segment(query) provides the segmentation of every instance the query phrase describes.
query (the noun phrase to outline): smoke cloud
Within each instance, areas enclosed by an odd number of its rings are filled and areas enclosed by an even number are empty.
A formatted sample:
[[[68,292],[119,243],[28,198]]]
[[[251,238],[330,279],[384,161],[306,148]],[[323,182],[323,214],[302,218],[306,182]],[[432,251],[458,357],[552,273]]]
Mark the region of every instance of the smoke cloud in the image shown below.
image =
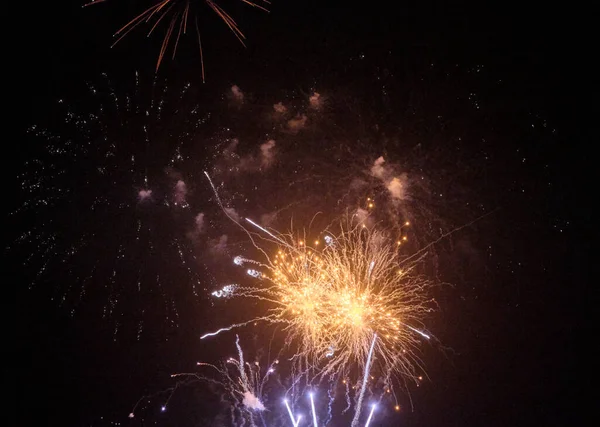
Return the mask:
[[[406,191],[407,185],[407,175],[397,173],[392,165],[386,165],[384,157],[382,156],[375,160],[370,170],[371,175],[381,181],[388,191],[391,197],[395,201],[405,200],[408,196]]]
[[[204,213],[199,213],[195,218],[195,230],[198,234],[199,233],[203,232],[204,226]]]
[[[227,252],[227,248],[228,236],[224,234],[220,238],[211,240],[209,242],[209,250],[214,254],[223,254]]]
[[[186,204],[186,197],[188,192],[187,187],[184,181],[182,180],[178,180],[175,186],[175,188],[174,199],[176,204]]]
[[[236,212],[234,208],[226,207],[224,209],[227,214],[228,215],[237,222],[239,222],[241,218],[239,214]]]
[[[138,197],[140,201],[147,200],[145,199],[150,199],[152,195],[152,190],[140,190],[138,194]]]
[[[273,106],[276,113],[281,114],[285,114],[287,111],[287,107],[284,106],[283,103],[279,102]]]
[[[288,123],[288,129],[293,132],[297,132],[306,126],[307,119],[308,119],[306,115],[302,114],[304,115],[300,115],[295,118],[289,120]]]
[[[243,405],[250,409],[262,411],[265,410],[265,406],[263,404],[254,394],[249,391],[245,391],[247,392],[244,392]]]
[[[309,97],[309,101],[311,108],[316,109],[320,109],[322,106],[323,100],[320,94],[316,92],[315,92]]]
[[[231,95],[234,100],[239,103],[242,103],[244,100],[244,95],[240,88],[236,85],[233,85],[231,88]]]
[[[261,166],[264,168],[269,167],[273,162],[275,154],[274,151],[275,144],[276,144],[274,140],[269,140],[260,146],[261,156]]]

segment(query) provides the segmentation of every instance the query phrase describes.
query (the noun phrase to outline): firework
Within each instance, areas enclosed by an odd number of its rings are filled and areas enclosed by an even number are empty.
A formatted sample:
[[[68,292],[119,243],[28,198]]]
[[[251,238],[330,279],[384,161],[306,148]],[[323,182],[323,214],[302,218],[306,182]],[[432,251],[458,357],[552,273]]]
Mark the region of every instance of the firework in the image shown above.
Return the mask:
[[[247,421],[252,427],[256,426],[256,420],[263,418],[262,412],[266,410],[264,401],[265,385],[275,373],[280,360],[276,359],[264,366],[257,360],[251,363],[246,360],[240,341],[240,336],[236,336],[235,344],[237,352],[237,357],[230,357],[224,362],[219,365],[201,362],[197,362],[197,367],[206,373],[178,373],[170,376],[178,381],[176,385],[155,395],[166,395],[166,399],[163,399],[161,410],[166,407],[179,388],[196,383],[209,384],[215,387],[222,396],[229,404],[229,415],[233,425],[244,425]],[[129,415],[132,419],[138,410],[139,405],[153,396],[143,396],[136,404]]]
[[[262,227],[257,227],[268,235],[268,241],[279,249],[263,262],[251,261],[258,267],[247,270],[247,274],[259,282],[257,286],[237,290],[230,296],[238,298],[255,298],[265,303],[265,314],[249,321],[281,324],[286,335],[287,346],[292,349],[300,371],[313,378],[336,377],[347,375],[352,367],[369,372],[371,356],[374,351],[379,369],[388,375],[400,375],[415,378],[418,361],[415,351],[421,340],[429,336],[413,325],[420,325],[423,317],[432,308],[427,297],[428,280],[412,272],[423,257],[402,259],[396,246],[383,231],[367,229],[363,224],[346,221],[341,224],[341,231],[331,238],[333,242],[318,250],[319,240],[312,246],[306,243],[306,239],[293,236],[278,236]],[[249,261],[237,256],[236,264],[242,266]],[[257,246],[265,255],[269,249]],[[202,337],[215,336],[215,332]]]
[[[156,66],[157,71],[174,37],[174,41],[172,57],[175,57],[181,35],[187,34],[188,25],[193,25],[198,42],[202,67],[202,77],[204,82],[205,75],[203,51],[198,18],[202,13],[203,5],[207,7],[219,16],[244,47],[245,36],[234,19],[214,0],[159,0],[132,19],[115,33],[116,40],[113,46],[138,26],[144,23],[151,25],[148,35],[152,34],[162,21],[169,22],[164,35]],[[264,6],[249,0],[241,0],[244,4],[269,12]],[[107,0],[93,0],[83,6],[93,5]],[[268,5],[267,0],[262,1]]]
[[[105,74],[97,83],[89,85],[89,95],[80,103],[88,107],[77,107],[77,103],[60,100],[56,106],[58,118],[49,125],[32,126],[28,135],[40,150],[31,154],[18,178],[24,203],[11,216],[24,230],[10,249],[26,254],[23,268],[31,287],[43,288],[74,317],[85,306],[84,313],[97,312],[113,326],[115,335],[126,325],[134,324],[138,339],[148,320],[163,317],[169,328],[178,326],[181,305],[200,300],[206,288],[201,287],[199,266],[191,239],[187,236],[194,216],[189,200],[191,176],[182,172],[194,132],[210,119],[210,114],[198,106],[192,85],[170,88],[167,84],[155,79],[146,84],[136,73],[135,86],[126,90],[116,87]]]

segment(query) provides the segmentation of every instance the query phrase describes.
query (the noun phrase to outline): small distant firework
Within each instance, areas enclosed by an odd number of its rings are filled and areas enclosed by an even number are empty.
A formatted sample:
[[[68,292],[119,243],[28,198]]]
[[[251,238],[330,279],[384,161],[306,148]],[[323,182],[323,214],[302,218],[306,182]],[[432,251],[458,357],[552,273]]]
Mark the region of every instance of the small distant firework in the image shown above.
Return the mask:
[[[150,314],[155,319],[162,316],[170,327],[177,326],[181,301],[199,300],[204,292],[197,269],[199,264],[185,232],[194,215],[188,201],[190,179],[181,172],[194,132],[211,117],[197,103],[190,84],[171,89],[156,79],[145,85],[136,73],[135,86],[125,90],[116,87],[105,74],[97,84],[89,84],[89,95],[80,105],[60,100],[56,106],[57,119],[46,125],[31,126],[29,135],[40,149],[31,154],[18,177],[23,203],[11,216],[25,229],[12,246],[13,251],[24,253],[23,269],[32,286],[44,287],[52,299],[57,301],[73,315],[86,304],[86,312],[101,311],[101,316],[113,324],[115,336],[124,326],[134,324],[138,339]]]
[[[221,364],[217,365],[201,362],[197,362],[197,368],[202,372],[192,373],[178,373],[170,376],[178,381],[176,385],[165,391],[157,393],[153,396],[166,394],[161,407],[161,411],[165,410],[171,399],[179,388],[198,382],[205,385],[209,384],[215,387],[222,397],[228,403],[229,415],[232,425],[244,425],[257,426],[257,421],[263,417],[262,412],[266,410],[265,401],[265,387],[270,378],[275,374],[280,361],[276,359],[264,366],[257,360],[250,362],[246,359],[241,345],[239,336],[236,336],[235,344],[237,351],[237,357],[230,357]],[[150,396],[143,396],[136,404],[128,417],[133,418],[142,403],[146,402]],[[264,425],[264,421],[259,425]]]
[[[181,34],[187,34],[188,26],[193,24],[199,47],[202,66],[202,76],[204,81],[204,61],[198,17],[203,13],[201,8],[205,5],[218,15],[241,43],[245,46],[244,40],[245,36],[238,26],[235,20],[214,0],[157,0],[154,4],[132,19],[115,33],[117,39],[113,46],[134,29],[143,23],[152,24],[148,34],[149,36],[163,20],[168,23],[159,54],[156,66],[158,70],[174,34],[176,34],[173,49],[173,59],[176,53]],[[268,12],[264,6],[249,0],[239,0],[244,3],[255,8]],[[102,3],[107,0],[93,0],[85,5],[86,6]],[[261,0],[265,5],[270,3],[266,0]]]

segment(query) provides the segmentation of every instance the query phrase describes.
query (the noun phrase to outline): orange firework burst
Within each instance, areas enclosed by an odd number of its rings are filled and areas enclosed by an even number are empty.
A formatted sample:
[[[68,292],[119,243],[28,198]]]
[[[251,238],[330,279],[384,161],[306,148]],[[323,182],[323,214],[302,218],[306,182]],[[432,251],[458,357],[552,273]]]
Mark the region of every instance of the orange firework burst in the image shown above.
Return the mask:
[[[205,77],[204,62],[200,31],[197,17],[200,12],[196,10],[200,5],[205,4],[219,16],[244,46],[245,37],[235,21],[226,11],[213,0],[157,0],[157,2],[143,11],[132,19],[115,33],[117,39],[113,44],[113,46],[142,23],[151,24],[148,36],[152,33],[163,20],[169,22],[162,43],[157,62],[156,69],[158,70],[171,41],[173,35],[176,34],[173,49],[172,57],[174,58],[181,35],[187,33],[188,25],[192,14],[196,35],[198,40],[201,60],[203,82]],[[266,8],[249,0],[239,0],[250,6],[269,12]],[[106,0],[93,0],[83,6],[106,2]],[[266,4],[271,3],[267,0],[262,0]]]
[[[365,369],[371,345],[375,344],[375,351],[381,371],[389,375],[399,375],[416,381],[420,364],[416,351],[422,338],[430,339],[420,328],[424,317],[432,308],[433,301],[426,295],[431,282],[416,272],[416,266],[423,258],[423,254],[406,258],[399,254],[397,247],[385,231],[369,229],[349,222],[342,223],[338,233],[324,235],[325,244],[308,245],[305,238],[298,239],[291,234],[276,235],[260,227],[276,240],[269,240],[278,246],[277,252],[269,257],[267,248],[257,247],[266,257],[262,262],[236,257],[234,263],[241,266],[248,262],[257,267],[246,272],[258,280],[257,286],[240,287],[228,293],[228,297],[255,298],[269,303],[263,315],[251,321],[282,324],[288,345],[295,353],[293,359],[311,370],[316,377],[344,376],[354,366]],[[223,291],[212,294],[220,297]],[[232,329],[228,327],[216,332]]]

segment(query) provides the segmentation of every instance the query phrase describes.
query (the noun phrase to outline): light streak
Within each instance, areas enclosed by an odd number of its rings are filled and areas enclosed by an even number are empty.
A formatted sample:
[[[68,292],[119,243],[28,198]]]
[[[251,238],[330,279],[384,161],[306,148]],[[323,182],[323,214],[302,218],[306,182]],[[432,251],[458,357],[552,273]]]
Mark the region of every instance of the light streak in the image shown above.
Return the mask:
[[[372,419],[373,415],[374,412],[376,408],[376,404],[374,404],[371,406],[371,410],[368,418],[365,424],[365,427],[368,427]]]
[[[408,328],[419,334],[425,338],[429,340],[430,338],[430,336],[419,330],[408,325],[406,325]]]
[[[286,407],[291,420],[294,427],[297,427],[299,424],[301,419],[301,415],[298,415],[297,419],[295,420],[287,399],[284,399],[284,403]]]
[[[208,333],[205,334],[200,337],[200,339],[204,339],[208,337],[216,336],[222,332],[229,331],[235,328],[243,326],[251,322],[252,321],[247,321],[249,322],[245,322],[228,326],[220,329],[214,332]]]
[[[313,427],[318,427],[316,413],[314,403],[314,399],[313,392],[310,392],[309,395],[311,404],[311,408],[313,421]]]
[[[208,180],[215,195],[218,204],[228,217],[229,217],[221,200],[219,196],[215,186],[212,180],[209,175],[205,170],[204,173]]]
[[[257,224],[249,218],[245,218],[245,220],[268,235],[273,238],[280,243],[281,243],[286,246],[289,246],[285,241],[276,236],[272,233],[263,227]]]
[[[356,407],[355,413],[351,425],[353,427],[357,426],[361,411],[362,403],[364,396],[369,375],[373,353],[373,352],[377,338],[377,334],[374,334],[373,338],[369,352],[366,364],[361,388]]]

